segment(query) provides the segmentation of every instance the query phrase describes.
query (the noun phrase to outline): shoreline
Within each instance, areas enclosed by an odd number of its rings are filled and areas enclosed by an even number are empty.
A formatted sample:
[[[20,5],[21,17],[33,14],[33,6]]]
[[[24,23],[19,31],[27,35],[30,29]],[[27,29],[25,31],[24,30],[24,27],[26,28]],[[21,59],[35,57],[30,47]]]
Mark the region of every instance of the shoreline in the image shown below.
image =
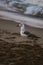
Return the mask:
[[[1,16],[10,20],[10,19],[17,22],[18,23],[22,22],[23,23],[30,26],[35,28],[39,28],[43,29],[43,20],[39,19],[38,19],[27,17],[22,16],[15,13],[11,13],[3,11],[0,11],[0,14]]]

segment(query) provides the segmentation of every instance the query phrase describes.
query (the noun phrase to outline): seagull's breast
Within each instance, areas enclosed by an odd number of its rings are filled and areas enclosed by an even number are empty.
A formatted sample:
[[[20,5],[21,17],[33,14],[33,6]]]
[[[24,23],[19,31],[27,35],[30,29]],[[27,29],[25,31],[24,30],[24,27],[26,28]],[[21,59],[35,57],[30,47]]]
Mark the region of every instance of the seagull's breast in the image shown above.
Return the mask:
[[[25,36],[26,36],[28,35],[23,32],[25,32],[25,28],[24,24],[23,24],[20,29],[20,35],[24,37]]]
[[[27,35],[23,33],[21,33],[21,36],[26,37],[27,37]]]

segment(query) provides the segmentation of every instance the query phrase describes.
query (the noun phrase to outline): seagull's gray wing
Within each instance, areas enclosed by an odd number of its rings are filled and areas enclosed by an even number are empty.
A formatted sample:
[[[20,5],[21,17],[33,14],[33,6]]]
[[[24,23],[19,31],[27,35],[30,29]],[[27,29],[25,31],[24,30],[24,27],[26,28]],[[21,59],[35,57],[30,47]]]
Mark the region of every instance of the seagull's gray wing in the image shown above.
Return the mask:
[[[26,31],[25,30],[24,34],[29,35],[30,35],[30,32]]]

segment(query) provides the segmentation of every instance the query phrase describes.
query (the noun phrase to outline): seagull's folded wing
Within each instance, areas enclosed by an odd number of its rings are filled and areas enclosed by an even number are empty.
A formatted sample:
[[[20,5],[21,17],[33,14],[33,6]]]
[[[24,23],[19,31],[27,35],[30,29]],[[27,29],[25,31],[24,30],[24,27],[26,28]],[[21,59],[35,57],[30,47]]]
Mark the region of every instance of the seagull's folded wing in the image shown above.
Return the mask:
[[[29,35],[30,35],[30,32],[26,31],[25,30],[24,34]]]

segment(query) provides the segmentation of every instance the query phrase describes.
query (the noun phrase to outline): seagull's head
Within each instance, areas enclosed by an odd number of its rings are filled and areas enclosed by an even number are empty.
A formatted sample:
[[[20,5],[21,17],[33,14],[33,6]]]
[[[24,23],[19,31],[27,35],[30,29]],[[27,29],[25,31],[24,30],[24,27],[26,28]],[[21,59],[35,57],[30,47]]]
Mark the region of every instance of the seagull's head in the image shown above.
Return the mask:
[[[20,22],[19,27],[23,27],[24,25],[25,24],[21,23]]]
[[[25,25],[22,23],[20,23],[16,26],[19,27],[23,27]]]
[[[23,26],[21,25],[23,24],[19,24],[19,27]]]

